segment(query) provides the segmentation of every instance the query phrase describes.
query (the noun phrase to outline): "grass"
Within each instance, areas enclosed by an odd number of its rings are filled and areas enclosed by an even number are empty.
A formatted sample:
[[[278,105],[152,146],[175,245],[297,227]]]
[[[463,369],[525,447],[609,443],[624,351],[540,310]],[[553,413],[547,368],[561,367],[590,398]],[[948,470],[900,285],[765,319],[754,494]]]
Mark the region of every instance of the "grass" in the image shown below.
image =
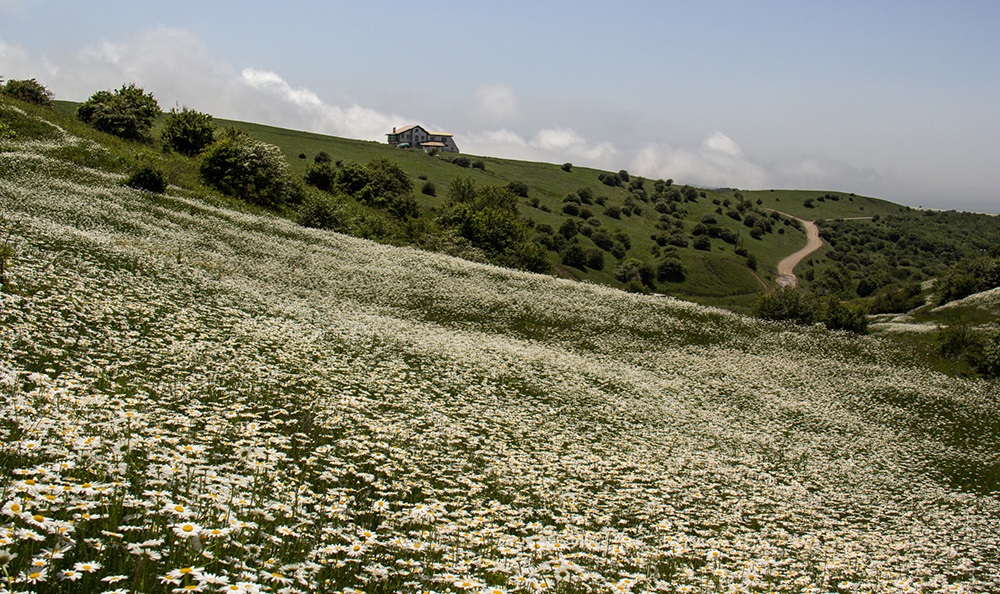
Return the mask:
[[[503,269],[297,226],[274,214],[235,208],[175,186],[161,197],[122,187],[117,167],[81,167],[68,145],[93,150],[86,130],[41,141],[1,141],[0,212],[16,222],[9,284],[0,294],[0,533],[0,566],[9,592],[127,591],[400,592],[655,592],[995,592],[999,586],[997,384],[943,376],[892,341],[761,322],[717,309]]]

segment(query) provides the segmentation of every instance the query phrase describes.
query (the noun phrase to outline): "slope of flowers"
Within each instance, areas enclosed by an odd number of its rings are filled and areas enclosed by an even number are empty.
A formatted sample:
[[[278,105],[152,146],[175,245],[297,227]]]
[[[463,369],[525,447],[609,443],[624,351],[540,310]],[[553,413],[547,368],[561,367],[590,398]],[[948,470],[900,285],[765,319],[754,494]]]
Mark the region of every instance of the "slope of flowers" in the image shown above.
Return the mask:
[[[218,209],[180,195],[154,196],[120,187],[116,176],[60,161],[60,149],[103,150],[61,133],[55,141],[0,145],[0,223],[12,231],[17,250],[0,303],[0,591],[423,592],[993,592],[1000,588],[998,415],[996,385],[944,378],[912,366],[875,340],[767,324],[673,300],[630,295],[295,227],[288,221]]]

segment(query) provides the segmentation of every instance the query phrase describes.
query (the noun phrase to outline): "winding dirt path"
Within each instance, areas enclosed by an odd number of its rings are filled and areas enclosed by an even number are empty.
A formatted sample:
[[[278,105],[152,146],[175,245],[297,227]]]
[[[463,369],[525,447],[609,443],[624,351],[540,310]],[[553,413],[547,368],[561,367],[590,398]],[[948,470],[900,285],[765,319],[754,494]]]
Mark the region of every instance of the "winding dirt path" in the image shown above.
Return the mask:
[[[779,287],[796,287],[798,283],[797,278],[793,272],[796,266],[804,259],[817,250],[822,246],[822,240],[819,235],[819,229],[815,223],[794,217],[785,213],[779,213],[785,216],[798,220],[803,226],[806,232],[807,238],[807,242],[806,246],[781,260],[777,265],[777,276],[776,281]]]

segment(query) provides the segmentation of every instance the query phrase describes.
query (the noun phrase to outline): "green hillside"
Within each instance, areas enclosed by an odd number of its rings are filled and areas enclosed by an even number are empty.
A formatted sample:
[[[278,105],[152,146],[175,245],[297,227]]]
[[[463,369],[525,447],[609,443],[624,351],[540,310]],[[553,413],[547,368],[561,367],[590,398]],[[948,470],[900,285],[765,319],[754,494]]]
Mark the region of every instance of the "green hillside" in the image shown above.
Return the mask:
[[[460,155],[473,161],[472,168],[453,165],[450,155],[430,156],[421,151],[400,150],[382,143],[359,141],[241,122],[216,120],[217,126],[245,129],[257,138],[280,147],[296,176],[304,175],[318,153],[326,153],[339,164],[366,163],[383,157],[402,168],[415,184],[414,195],[426,221],[434,220],[446,206],[448,185],[458,178],[472,177],[476,184],[506,186],[513,182],[524,183],[529,191],[519,204],[519,213],[537,229],[549,228],[551,234],[540,239],[550,247],[545,254],[553,275],[625,288],[619,266],[629,259],[654,269],[665,259],[677,259],[685,269],[685,275],[632,287],[747,312],[762,292],[773,286],[775,266],[782,257],[798,249],[806,241],[800,230],[783,218],[772,219],[774,229],[753,238],[742,214],[733,208],[743,202],[762,219],[775,210],[806,218],[900,213],[910,209],[873,198],[845,195],[842,201],[815,202],[817,208],[804,208],[803,202],[824,195],[820,192],[779,190],[766,192],[700,189],[680,200],[681,186],[666,187],[663,180],[629,179],[642,187],[632,192],[629,183],[610,187],[598,179],[604,172],[574,165],[568,172],[557,165],[508,160],[484,156]],[[571,240],[584,250],[604,252],[604,268],[566,266],[558,246],[549,240],[566,220],[576,221],[585,233],[597,229],[625,240],[623,253],[609,253],[583,232]],[[591,197],[579,206],[591,214],[587,220],[563,212],[566,196],[588,191]],[[696,249],[694,240],[706,215],[717,221],[707,230],[714,235],[707,249]],[[412,228],[374,239],[400,244],[412,242]],[[687,247],[664,245],[668,236],[678,233],[687,237]],[[75,104],[57,101],[57,109],[71,120]],[[437,186],[437,196],[427,196],[418,190],[427,181]],[[658,210],[670,192],[675,192],[671,208]],[[756,270],[749,269],[746,254],[753,254]],[[747,250],[744,255],[735,254],[736,246]],[[182,184],[191,180],[176,178],[172,182]],[[716,236],[720,233],[728,234],[729,241]]]
[[[144,149],[92,133],[68,120],[51,125],[26,107],[0,104],[1,120],[18,135],[0,140],[0,238],[8,248],[0,297],[0,560],[10,591],[192,590],[371,592],[994,592],[1000,589],[1000,421],[997,384],[943,376],[888,340],[764,322],[715,308],[512,270],[309,228],[192,185],[157,195],[120,185]],[[191,174],[185,160],[168,154],[158,161],[177,181]],[[426,156],[398,153],[403,164],[426,159],[428,177],[451,166]]]

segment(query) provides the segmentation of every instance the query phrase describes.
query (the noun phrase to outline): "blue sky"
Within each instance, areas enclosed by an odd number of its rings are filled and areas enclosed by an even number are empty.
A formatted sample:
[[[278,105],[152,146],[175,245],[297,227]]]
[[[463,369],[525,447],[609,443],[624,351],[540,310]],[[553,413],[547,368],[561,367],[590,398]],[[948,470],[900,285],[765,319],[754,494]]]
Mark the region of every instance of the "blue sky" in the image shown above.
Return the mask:
[[[82,100],[97,90],[134,82],[155,94],[164,108],[182,104],[214,115],[379,141],[393,125],[416,123],[453,132],[463,152],[594,166],[706,186],[804,188],[858,192],[914,206],[1000,212],[1000,1],[676,2],[670,0],[622,2],[296,2],[92,2],[0,0],[0,75],[9,78],[37,77],[62,99]]]

